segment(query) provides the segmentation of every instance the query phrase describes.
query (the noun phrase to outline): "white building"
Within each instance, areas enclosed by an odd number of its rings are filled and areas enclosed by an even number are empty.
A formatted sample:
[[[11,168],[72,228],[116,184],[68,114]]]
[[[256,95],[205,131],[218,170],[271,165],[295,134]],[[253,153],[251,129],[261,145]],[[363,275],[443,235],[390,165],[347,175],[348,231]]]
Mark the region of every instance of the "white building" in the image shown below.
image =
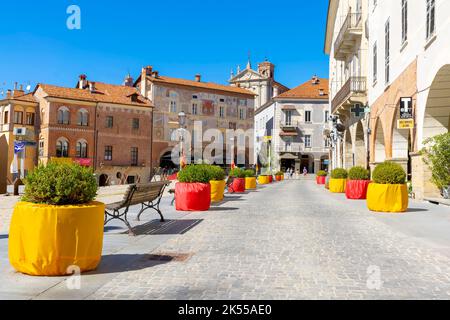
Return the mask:
[[[430,175],[429,169],[423,162],[419,152],[422,148],[424,139],[442,133],[449,133],[450,96],[450,0],[391,0],[387,1],[369,1],[368,29],[369,41],[368,59],[370,71],[368,75],[369,103],[371,107],[370,126],[372,133],[370,138],[372,166],[385,160],[397,161],[407,169],[413,184],[413,190],[417,198],[436,197],[439,193],[429,181]],[[397,121],[400,117],[400,104],[408,99],[412,99],[412,116],[414,129],[399,129]]]

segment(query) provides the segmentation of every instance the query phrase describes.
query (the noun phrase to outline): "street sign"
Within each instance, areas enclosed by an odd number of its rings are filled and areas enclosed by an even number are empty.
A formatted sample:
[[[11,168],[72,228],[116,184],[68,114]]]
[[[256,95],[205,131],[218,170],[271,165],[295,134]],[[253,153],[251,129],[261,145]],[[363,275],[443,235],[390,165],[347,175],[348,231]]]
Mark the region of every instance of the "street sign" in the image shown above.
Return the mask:
[[[413,119],[413,101],[412,97],[402,97],[404,98],[400,98],[400,119]]]
[[[264,138],[264,142],[268,142],[272,140],[272,136],[265,136]]]
[[[414,119],[399,119],[397,122],[397,128],[400,129],[413,129],[415,126]]]
[[[360,104],[358,103],[353,105],[355,106],[352,109],[351,107],[351,112],[353,113],[355,117],[359,117],[364,114],[366,109]]]
[[[25,146],[26,146],[25,142],[21,141],[14,141],[14,153],[16,154],[24,150],[25,150]]]

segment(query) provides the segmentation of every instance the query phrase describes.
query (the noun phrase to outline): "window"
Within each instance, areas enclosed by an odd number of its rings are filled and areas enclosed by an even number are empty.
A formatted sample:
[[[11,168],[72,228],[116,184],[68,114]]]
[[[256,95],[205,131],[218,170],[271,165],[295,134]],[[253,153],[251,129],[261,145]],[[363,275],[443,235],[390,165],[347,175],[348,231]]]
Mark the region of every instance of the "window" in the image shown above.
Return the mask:
[[[330,140],[329,139],[325,139],[324,142],[325,149],[326,148],[330,148]]]
[[[220,118],[224,118],[225,116],[225,108],[224,106],[220,106],[219,109],[219,116]]]
[[[78,111],[77,116],[77,125],[82,126],[88,126],[88,111],[84,109],[82,109]]]
[[[239,105],[242,106],[247,106],[247,100],[243,99],[240,99],[239,101]]]
[[[244,120],[245,118],[245,109],[239,109],[239,118],[240,120]]]
[[[197,95],[193,95],[192,98],[193,99],[198,99],[198,96]]]
[[[286,110],[285,115],[285,125],[289,125],[288,126],[292,125],[292,110]]]
[[[388,19],[385,25],[385,83],[389,85],[390,79],[390,20]]]
[[[84,141],[78,141],[76,145],[76,157],[79,158],[87,158],[87,143]]]
[[[113,116],[107,116],[106,119],[106,128],[113,128],[114,119]]]
[[[175,113],[177,113],[177,105],[176,101],[170,101],[170,112]]]
[[[4,113],[4,122],[2,123],[7,124],[9,123],[9,113],[10,112],[6,111]]]
[[[113,147],[111,146],[105,146],[104,155],[104,160],[107,161],[112,161],[113,153]]]
[[[33,126],[35,122],[35,114],[31,112],[27,112],[26,115],[26,125],[28,125]]]
[[[133,118],[132,121],[132,129],[136,130],[139,129],[140,124],[139,123],[139,118]]]
[[[311,123],[311,111],[305,111],[305,122],[310,123]]]
[[[402,0],[402,44],[406,42],[408,37],[407,33],[408,31],[408,1],[406,0]]]
[[[324,113],[324,122],[327,123],[329,122],[329,112],[327,109]]]
[[[426,34],[426,38],[427,40],[431,38],[435,33],[435,0],[427,0],[427,17]]]
[[[132,147],[131,150],[131,165],[133,166],[137,166],[138,164],[138,148],[134,147]]]
[[[377,43],[375,42],[373,46],[373,83],[375,84],[377,81],[377,76],[378,72],[377,69],[377,63],[378,59],[377,54]]]
[[[23,122],[23,112],[19,111],[14,111],[14,123],[17,124],[22,124]]]
[[[192,113],[193,115],[197,115],[198,113],[198,107],[197,103],[193,103],[192,106]]]
[[[58,119],[58,124],[69,124],[70,115],[69,110],[65,107],[60,107],[62,108],[58,109],[58,115],[57,113]]]
[[[44,148],[45,144],[44,140],[40,140],[39,143],[39,157],[43,157],[44,155]]]
[[[60,157],[66,158],[69,156],[68,152],[69,148],[69,144],[67,140],[65,138],[61,138],[57,140],[56,145],[56,156],[60,158],[62,158]]]
[[[305,135],[305,148],[311,148],[311,135]]]

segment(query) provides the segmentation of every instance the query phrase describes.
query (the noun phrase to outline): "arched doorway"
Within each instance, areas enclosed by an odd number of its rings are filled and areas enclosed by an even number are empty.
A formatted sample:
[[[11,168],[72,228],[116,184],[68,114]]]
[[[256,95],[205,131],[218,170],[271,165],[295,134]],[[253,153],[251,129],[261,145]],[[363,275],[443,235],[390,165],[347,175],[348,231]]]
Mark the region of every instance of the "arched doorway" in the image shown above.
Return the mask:
[[[345,156],[344,161],[344,167],[345,169],[349,169],[353,167],[354,165],[354,157],[351,133],[349,129],[347,129],[345,133],[344,153]]]
[[[431,85],[426,105],[423,124],[422,142],[428,138],[441,134],[449,132],[450,124],[450,65],[446,65],[440,69]]]
[[[375,152],[374,159],[376,163],[380,163],[385,161],[386,159],[386,152],[384,134],[384,130],[382,124],[382,123],[378,117],[376,124],[375,131]]]
[[[367,150],[365,140],[365,136],[364,129],[363,125],[361,121],[359,121],[356,126],[356,130],[354,147],[355,151],[355,165],[365,167],[367,167]]]
[[[108,175],[104,174],[101,174],[99,177],[99,186],[102,187],[107,186],[108,179]]]
[[[172,160],[172,155],[171,151],[166,151],[161,157],[159,166],[162,168],[173,169],[178,167],[178,165],[175,165]]]

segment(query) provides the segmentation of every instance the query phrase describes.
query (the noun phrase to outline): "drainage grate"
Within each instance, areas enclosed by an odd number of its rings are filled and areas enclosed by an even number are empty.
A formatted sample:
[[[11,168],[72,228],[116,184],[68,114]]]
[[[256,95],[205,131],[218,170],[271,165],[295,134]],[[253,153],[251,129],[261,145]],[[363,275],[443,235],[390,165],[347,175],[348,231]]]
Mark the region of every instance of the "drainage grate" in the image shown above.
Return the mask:
[[[147,256],[147,260],[157,261],[166,262],[185,262],[189,260],[192,256],[194,254],[190,253],[154,253],[156,254],[151,254]]]

